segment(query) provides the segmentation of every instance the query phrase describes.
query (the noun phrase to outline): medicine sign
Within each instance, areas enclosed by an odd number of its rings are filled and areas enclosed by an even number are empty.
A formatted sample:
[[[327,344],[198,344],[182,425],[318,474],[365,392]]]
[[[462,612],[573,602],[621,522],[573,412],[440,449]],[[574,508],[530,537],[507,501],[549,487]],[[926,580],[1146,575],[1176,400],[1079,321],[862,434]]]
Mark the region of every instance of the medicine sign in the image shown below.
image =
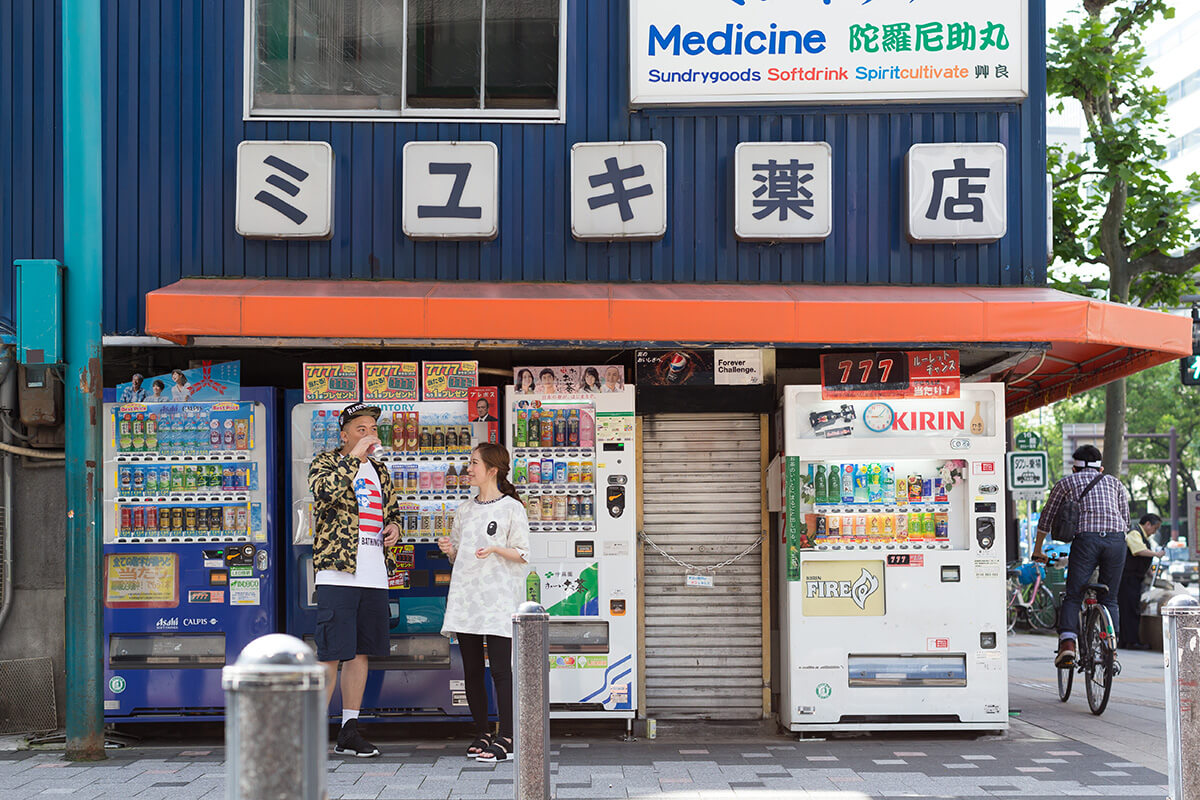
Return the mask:
[[[738,104],[919,100],[942,101],[1023,99],[1027,93],[1027,0],[995,0],[989,3],[965,3],[960,0],[758,0],[630,0],[631,101],[635,104]]]

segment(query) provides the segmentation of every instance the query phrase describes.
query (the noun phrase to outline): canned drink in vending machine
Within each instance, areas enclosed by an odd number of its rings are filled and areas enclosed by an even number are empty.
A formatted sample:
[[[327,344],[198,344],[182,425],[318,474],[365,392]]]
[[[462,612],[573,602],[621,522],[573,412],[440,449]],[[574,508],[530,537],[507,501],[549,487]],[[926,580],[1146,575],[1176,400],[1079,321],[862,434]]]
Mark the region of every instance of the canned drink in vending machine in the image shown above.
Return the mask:
[[[212,490],[219,489],[221,484],[221,475],[222,471],[220,466],[215,464],[210,464],[206,466],[206,487]]]
[[[135,465],[132,469],[132,489],[134,496],[143,496],[145,488],[145,467],[141,465]]]
[[[541,464],[541,475],[543,483],[553,483],[556,478],[555,463],[553,459],[549,458],[543,458]]]
[[[145,519],[144,508],[141,506],[134,506],[132,514],[132,533],[136,536],[144,535],[145,527]]]
[[[197,482],[197,469],[196,465],[186,465],[183,469],[183,491],[195,491]]]
[[[405,531],[407,535],[415,537],[419,531],[419,512],[411,510],[406,512],[404,520],[405,526]]]
[[[513,483],[518,484],[523,484],[527,482],[528,466],[528,461],[524,458],[516,458],[513,464]]]
[[[183,535],[185,517],[183,507],[177,507],[171,508],[171,522],[172,534],[176,536]]]
[[[118,488],[120,496],[130,496],[132,493],[132,468],[125,466],[120,466],[118,472]]]
[[[236,532],[239,534],[247,534],[249,529],[248,520],[248,513],[247,508],[243,506],[236,507]]]
[[[190,506],[186,508],[185,515],[185,524],[184,526],[187,533],[194,533],[197,529],[197,521],[196,508]]]
[[[567,506],[567,496],[563,495],[556,495],[553,500],[554,504],[554,517],[555,521],[565,521],[568,519]]]
[[[551,495],[546,495],[541,498],[541,521],[556,521],[554,499]]]
[[[404,485],[406,493],[411,494],[416,494],[420,489],[420,474],[419,465],[415,463],[411,463],[404,466]]]
[[[144,495],[150,497],[159,495],[159,476],[160,472],[157,466],[152,465],[147,467],[145,471],[144,488]]]
[[[132,529],[132,507],[125,505],[121,505],[119,512],[119,516],[118,535],[127,537]]]
[[[165,537],[169,536],[171,532],[172,516],[172,509],[169,507],[164,507],[159,510],[158,517],[158,531],[159,535]]]
[[[145,530],[147,535],[153,535],[157,533],[159,525],[158,518],[158,507],[152,505],[145,508]]]

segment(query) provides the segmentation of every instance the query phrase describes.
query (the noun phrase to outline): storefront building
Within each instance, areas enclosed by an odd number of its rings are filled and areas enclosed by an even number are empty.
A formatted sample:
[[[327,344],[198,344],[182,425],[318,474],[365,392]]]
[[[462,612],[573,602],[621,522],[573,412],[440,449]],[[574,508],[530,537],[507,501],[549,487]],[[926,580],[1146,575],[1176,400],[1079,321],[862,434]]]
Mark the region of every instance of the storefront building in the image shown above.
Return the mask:
[[[515,368],[533,365],[616,365],[637,389],[633,511],[637,633],[632,716],[755,719],[778,712],[778,544],[769,533],[767,466],[781,435],[771,419],[783,386],[818,383],[821,353],[953,349],[964,381],[1004,383],[1009,417],[1190,352],[1188,321],[1046,289],[1045,10],[1042,0],[1006,0],[970,10],[951,0],[801,3],[784,0],[512,0],[505,2],[218,0],[210,3],[101,3],[102,108],[105,387],[206,362],[241,361],[241,385],[297,391],[304,363],[478,361],[480,385],[508,386]],[[0,322],[13,320],[13,260],[63,259],[56,75],[62,56],[54,4],[19,0],[4,11],[0,50],[16,67],[0,80],[0,118],[12,120],[12,135],[0,139]],[[654,359],[673,353],[751,361],[745,377],[653,383]],[[33,512],[17,503],[13,530],[20,537]],[[280,498],[274,516],[292,517]]]

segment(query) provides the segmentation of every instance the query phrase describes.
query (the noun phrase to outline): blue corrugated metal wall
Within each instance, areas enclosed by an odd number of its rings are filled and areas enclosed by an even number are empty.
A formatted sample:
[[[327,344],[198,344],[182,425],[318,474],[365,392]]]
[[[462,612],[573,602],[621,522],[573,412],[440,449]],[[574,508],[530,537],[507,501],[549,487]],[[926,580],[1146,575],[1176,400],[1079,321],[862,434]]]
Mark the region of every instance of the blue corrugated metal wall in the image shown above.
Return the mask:
[[[13,259],[62,257],[62,207],[60,193],[62,155],[60,121],[61,98],[59,44],[60,30],[59,3],[42,0],[3,0],[0,4],[0,322],[12,325]]]
[[[776,282],[1037,285],[1045,280],[1044,81],[1041,65],[1035,62],[1027,104],[797,109],[687,109],[630,113],[628,106],[628,3],[622,0],[569,1],[567,119],[566,125],[242,122],[244,0],[104,0],[106,255],[105,331],[138,333],[144,326],[144,293],[185,276],[567,281]],[[1011,156],[1009,234],[995,245],[911,246],[903,236],[900,174],[904,154],[911,142],[1004,141]],[[738,141],[822,138],[832,143],[835,161],[835,234],[824,244],[739,244],[733,235],[728,171]],[[667,237],[654,243],[584,245],[571,239],[566,209],[569,149],[574,142],[631,139],[666,141],[671,181]],[[336,153],[335,236],[326,243],[274,243],[244,240],[234,232],[235,148],[242,139],[329,140]],[[408,140],[492,140],[499,146],[501,169],[501,231],[492,243],[414,243],[400,232],[400,152]],[[1028,50],[1039,60],[1044,52],[1044,2],[1032,0]]]

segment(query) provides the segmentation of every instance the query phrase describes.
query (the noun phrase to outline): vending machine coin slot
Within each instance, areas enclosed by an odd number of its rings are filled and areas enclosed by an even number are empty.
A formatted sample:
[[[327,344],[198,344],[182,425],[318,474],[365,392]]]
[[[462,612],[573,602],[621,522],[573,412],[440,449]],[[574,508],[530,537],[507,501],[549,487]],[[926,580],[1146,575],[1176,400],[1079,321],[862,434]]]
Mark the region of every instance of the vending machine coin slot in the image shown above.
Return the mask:
[[[997,645],[997,634],[994,632],[980,632],[980,645],[981,649],[996,649]]]
[[[611,485],[607,487],[606,504],[610,517],[616,519],[621,517],[625,508],[626,491],[624,486],[620,485]]]
[[[986,550],[990,549],[995,542],[995,521],[993,517],[980,517],[976,519],[976,539],[981,549]]]
[[[228,550],[225,555],[226,563],[227,566],[253,566],[255,555],[255,549],[253,545],[245,545],[244,547]]]

